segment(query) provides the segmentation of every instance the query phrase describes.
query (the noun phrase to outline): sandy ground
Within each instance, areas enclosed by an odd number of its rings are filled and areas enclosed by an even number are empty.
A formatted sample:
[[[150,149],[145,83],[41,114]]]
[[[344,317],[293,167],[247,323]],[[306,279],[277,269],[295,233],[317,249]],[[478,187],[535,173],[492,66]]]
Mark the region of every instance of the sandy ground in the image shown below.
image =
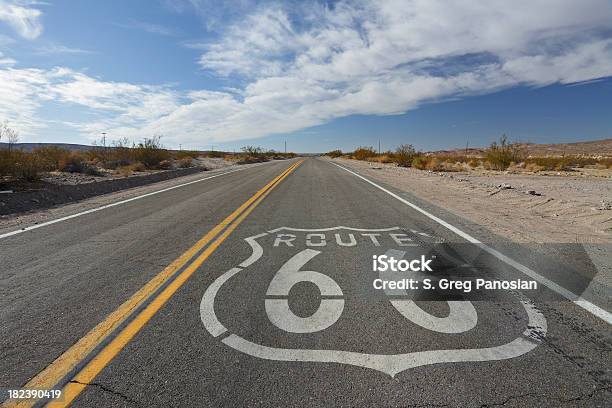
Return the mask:
[[[608,177],[572,176],[552,176],[507,174],[491,172],[455,172],[451,173],[431,172],[408,168],[402,168],[392,165],[342,159],[335,160],[358,171],[362,174],[384,182],[399,189],[407,191],[481,225],[486,226],[493,232],[517,242],[568,243],[612,243],[612,179]]]

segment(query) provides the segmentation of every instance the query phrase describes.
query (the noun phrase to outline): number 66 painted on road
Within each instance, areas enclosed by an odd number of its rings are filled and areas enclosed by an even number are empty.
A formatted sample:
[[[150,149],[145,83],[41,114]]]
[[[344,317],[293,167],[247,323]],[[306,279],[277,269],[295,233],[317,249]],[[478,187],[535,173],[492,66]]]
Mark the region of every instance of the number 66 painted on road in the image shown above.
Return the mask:
[[[336,322],[342,314],[344,307],[344,299],[322,299],[319,307],[315,313],[308,317],[299,317],[290,310],[287,298],[265,299],[265,308],[270,321],[279,328],[288,332],[299,333],[309,333],[323,330]],[[265,296],[278,296],[287,297],[292,287],[296,284],[302,282],[311,282],[317,286],[321,296],[333,296],[338,297],[343,295],[342,291],[338,284],[328,276],[316,271],[300,271],[300,268],[321,252],[310,249],[305,249],[292,257],[281,267],[272,280]]]
[[[288,298],[291,288],[296,284],[302,282],[311,282],[317,286],[322,297],[329,296],[339,297],[343,295],[342,291],[338,284],[328,276],[316,271],[300,271],[301,267],[322,252],[310,249],[305,249],[294,256],[281,267],[272,280],[265,295],[283,298],[265,299],[265,308],[270,321],[277,327],[288,332],[297,333],[310,333],[323,330],[332,325],[340,318],[344,308],[344,299],[322,299],[319,307],[315,313],[308,317],[299,317],[290,310]],[[446,333],[460,333],[474,328],[477,321],[476,311],[470,302],[460,301],[449,301],[450,312],[447,317],[435,317],[422,310],[412,300],[391,300],[392,305],[406,318],[429,330]],[[399,252],[399,260],[403,256],[403,252],[395,251],[388,252]]]

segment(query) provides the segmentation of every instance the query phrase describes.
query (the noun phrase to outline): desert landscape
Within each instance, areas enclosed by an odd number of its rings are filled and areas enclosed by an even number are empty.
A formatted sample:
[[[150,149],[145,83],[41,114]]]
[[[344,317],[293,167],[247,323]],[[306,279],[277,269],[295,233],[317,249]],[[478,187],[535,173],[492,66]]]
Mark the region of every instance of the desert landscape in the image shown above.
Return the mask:
[[[435,204],[451,210],[476,223],[484,225],[500,235],[517,242],[565,243],[570,242],[612,244],[612,139],[566,144],[514,144],[502,141],[487,148],[473,149],[469,151],[453,150],[420,153],[408,146],[400,146],[396,151],[377,154],[370,148],[362,148],[350,153],[339,155],[333,152],[328,155],[363,174],[409,192]]]

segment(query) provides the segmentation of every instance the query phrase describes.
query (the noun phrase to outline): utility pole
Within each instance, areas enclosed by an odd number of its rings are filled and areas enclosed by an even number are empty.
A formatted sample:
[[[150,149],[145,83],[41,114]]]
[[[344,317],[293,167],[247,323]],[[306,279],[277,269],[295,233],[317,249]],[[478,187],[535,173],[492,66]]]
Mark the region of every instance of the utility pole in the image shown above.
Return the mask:
[[[465,153],[466,157],[468,155],[469,139],[467,139],[466,142],[466,148]]]
[[[287,152],[287,143],[285,139],[284,144],[284,151],[286,155]]]
[[[100,133],[102,134],[103,150],[103,155],[105,161],[107,158],[106,140],[106,137],[107,133],[105,132]]]
[[[378,145],[378,153],[380,156],[381,152],[381,142],[379,138]]]
[[[179,144],[179,151],[182,151],[182,144]]]

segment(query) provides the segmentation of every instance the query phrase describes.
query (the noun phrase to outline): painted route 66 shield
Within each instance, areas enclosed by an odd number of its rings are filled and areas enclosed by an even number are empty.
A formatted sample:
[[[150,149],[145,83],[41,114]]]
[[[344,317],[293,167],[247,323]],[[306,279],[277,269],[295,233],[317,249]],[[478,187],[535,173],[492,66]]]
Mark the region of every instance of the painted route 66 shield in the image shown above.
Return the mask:
[[[443,298],[435,296],[440,292],[382,287],[380,282],[401,279],[440,281],[444,277],[483,276],[492,272],[478,249],[458,252],[434,237],[419,231],[397,227],[374,229],[339,227],[308,229],[281,227],[245,239],[245,246],[250,247],[249,257],[217,278],[205,291],[200,307],[201,319],[209,333],[229,347],[254,357],[280,361],[334,363],[371,368],[393,376],[409,368],[431,364],[510,359],[535,349],[546,333],[546,320],[530,301],[519,293],[507,292],[493,302],[478,298],[471,298],[464,291],[446,292]],[[431,259],[431,268],[425,267],[405,272],[399,277],[388,271],[377,271],[373,264],[374,257],[383,254],[408,261]]]

